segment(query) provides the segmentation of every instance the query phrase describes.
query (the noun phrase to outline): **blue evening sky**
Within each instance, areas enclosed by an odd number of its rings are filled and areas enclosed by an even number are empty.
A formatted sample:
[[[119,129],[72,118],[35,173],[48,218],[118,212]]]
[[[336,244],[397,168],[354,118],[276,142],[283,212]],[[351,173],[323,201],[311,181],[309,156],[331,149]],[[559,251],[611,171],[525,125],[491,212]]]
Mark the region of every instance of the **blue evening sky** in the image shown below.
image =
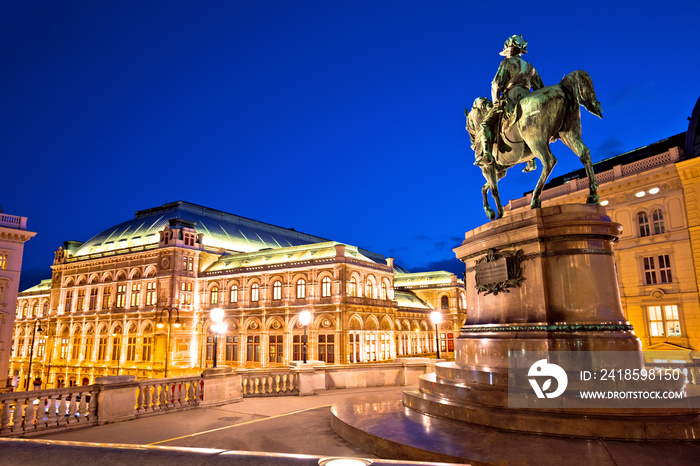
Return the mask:
[[[111,226],[133,217],[134,212],[180,199],[373,250],[414,271],[434,269],[462,270],[452,251],[466,232],[488,221],[481,208],[482,173],[474,167],[463,112],[479,96],[488,96],[505,38],[520,33],[529,43],[528,59],[548,84],[556,84],[564,74],[576,69],[588,70],[604,110],[603,121],[583,111],[583,135],[595,162],[685,131],[700,90],[700,61],[696,59],[698,2],[494,2],[423,0],[40,1],[23,0],[0,2],[0,146],[1,162],[0,204],[6,213],[29,217],[29,229],[39,234],[26,244],[22,290],[49,276],[53,253],[66,240],[85,240]],[[517,167],[500,184],[504,203],[534,188],[539,171],[523,175]],[[558,161],[553,177],[581,167],[578,159],[559,142],[552,146]]]

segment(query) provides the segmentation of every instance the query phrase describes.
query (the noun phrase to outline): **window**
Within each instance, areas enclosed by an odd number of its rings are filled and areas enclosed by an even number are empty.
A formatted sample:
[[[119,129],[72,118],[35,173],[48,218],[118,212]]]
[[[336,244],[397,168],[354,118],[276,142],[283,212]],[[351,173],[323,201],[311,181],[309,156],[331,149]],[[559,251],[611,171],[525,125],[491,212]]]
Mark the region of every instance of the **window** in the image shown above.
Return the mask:
[[[228,336],[227,334],[226,338],[225,357],[226,361],[236,362],[238,359],[238,348],[239,336]]]
[[[258,302],[259,300],[259,283],[255,283],[251,285],[251,302]]]
[[[305,299],[306,297],[306,291],[305,280],[303,279],[299,279],[296,284],[296,298],[299,299]]]
[[[125,307],[126,297],[126,285],[124,284],[119,284],[121,285],[117,285],[116,298],[116,308],[118,309],[122,309]]]
[[[103,293],[102,308],[106,310],[111,309],[112,302],[111,301],[112,287],[113,286],[109,285],[103,289]]]
[[[141,302],[141,284],[139,283],[135,283],[137,284],[132,284],[131,299],[131,307],[139,307]]]
[[[293,335],[293,352],[292,357],[294,361],[297,361],[302,360],[301,353],[302,355],[302,335]]]
[[[192,283],[187,282],[183,282],[181,285],[182,296],[181,297],[181,303],[185,305],[191,305],[192,303],[192,290],[193,288]]]
[[[120,359],[121,347],[121,336],[118,335],[114,335],[112,341],[112,347],[111,360],[113,361],[117,361]]]
[[[219,291],[218,286],[214,285],[211,290],[211,296],[210,301],[212,305],[214,305],[218,304],[219,298]]]
[[[66,293],[65,307],[65,311],[68,312],[72,311],[72,307],[73,291],[72,290],[68,290]],[[26,311],[24,315],[26,316]],[[26,309],[26,305],[25,303],[25,307]]]
[[[134,336],[130,336],[127,340],[127,347],[126,360],[129,361],[135,361],[136,355],[136,337]]]
[[[387,299],[387,285],[384,283],[382,283],[381,288],[381,292],[380,290],[381,296],[380,294],[380,299],[385,300]]]
[[[276,363],[282,363],[283,359],[283,335],[269,335],[269,362]]]
[[[35,302],[32,308],[32,316],[34,317],[38,317],[38,314],[39,306],[38,302]]]
[[[86,290],[82,289],[78,291],[77,300],[77,311],[83,311],[85,306],[84,307],[85,301],[85,291]]]
[[[97,309],[98,292],[99,292],[98,288],[92,288],[90,291],[89,306],[89,310],[93,311]]]
[[[273,285],[273,300],[281,300],[282,294],[282,285],[280,281],[276,281]]]
[[[59,358],[63,360],[67,359],[68,354],[69,342],[69,338],[66,336],[61,339]]]
[[[238,301],[238,289],[237,285],[233,285],[230,289],[230,303],[237,303]]]
[[[99,337],[98,342],[98,351],[97,360],[102,361],[106,360],[107,341],[108,337],[107,335],[103,335]]]
[[[446,296],[442,296],[441,299],[441,309],[445,310],[449,309],[449,298]]]
[[[44,357],[45,351],[46,341],[42,339],[40,339],[37,344],[37,358],[41,359],[42,358]]]
[[[92,334],[88,334],[85,338],[85,342],[84,347],[85,348],[84,359],[87,360],[91,361],[93,358],[94,338]]]
[[[8,255],[4,253],[3,253],[1,254],[0,255],[0,270],[6,270],[8,265]]]
[[[357,282],[356,278],[352,277],[349,282],[348,285],[348,296],[354,297],[357,296]]]
[[[650,327],[650,335],[653,337],[663,336],[674,337],[680,337],[681,335],[680,319],[677,305],[666,305],[662,307],[660,306],[652,306],[648,307]]]
[[[637,220],[639,228],[639,233],[640,237],[645,237],[650,235],[650,230],[648,217],[645,211],[638,214]]]
[[[254,336],[247,336],[247,349],[246,360],[252,362],[260,362],[260,338],[259,334]]]
[[[322,278],[321,285],[321,296],[324,297],[330,297],[331,295],[331,281],[330,277],[327,276]]]
[[[4,283],[0,283],[0,304],[3,304],[5,300],[5,285]]]
[[[193,271],[194,265],[194,259],[191,257],[184,257],[183,260],[183,270],[186,271]]]
[[[318,359],[325,362],[329,364],[334,364],[334,334],[330,334],[326,335],[320,334],[318,337]]]
[[[662,211],[659,209],[655,209],[652,213],[652,218],[653,224],[654,234],[661,234],[665,232],[664,220]]]
[[[157,302],[156,286],[156,282],[149,282],[148,284],[147,282],[146,293],[146,306],[155,306]]]
[[[372,282],[368,280],[365,285],[365,297],[368,298],[373,298]]]
[[[668,254],[662,255],[647,257],[643,258],[645,281],[646,285],[654,285],[658,283],[672,283],[672,276],[670,262],[670,258]],[[657,273],[656,262],[658,259],[658,275]]]
[[[142,361],[152,361],[153,336],[148,336],[143,338],[142,351]]]
[[[214,336],[210,335],[208,337],[207,335],[206,354],[206,359],[209,360],[213,360],[213,340]]]
[[[81,342],[81,337],[79,336],[75,336],[73,337],[72,350],[71,359],[75,361],[79,359],[80,354]]]

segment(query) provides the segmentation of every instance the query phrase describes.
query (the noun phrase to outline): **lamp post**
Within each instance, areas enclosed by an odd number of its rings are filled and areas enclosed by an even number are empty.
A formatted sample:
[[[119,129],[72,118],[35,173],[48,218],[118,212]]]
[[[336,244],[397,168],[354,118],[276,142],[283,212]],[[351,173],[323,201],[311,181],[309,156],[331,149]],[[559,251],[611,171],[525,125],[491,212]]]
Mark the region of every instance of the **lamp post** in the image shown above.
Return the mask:
[[[217,368],[218,342],[218,336],[222,329],[223,324],[224,310],[220,308],[215,308],[210,311],[210,317],[214,323],[211,328],[214,334],[214,341],[213,368]]]
[[[430,319],[433,324],[435,329],[435,338],[437,354],[437,359],[440,359],[440,354],[438,334],[438,325],[442,322],[443,318],[442,313],[438,311],[433,311],[430,315]]]
[[[167,312],[167,323],[168,325],[167,330],[166,345],[165,366],[164,377],[167,378],[168,367],[169,353],[169,346],[170,336],[171,322],[172,314],[175,313],[176,317],[176,321],[172,324],[175,328],[179,328],[181,326],[181,322],[179,320],[179,310],[174,307],[170,308],[165,308],[160,312],[158,320],[156,324],[157,328],[161,329],[166,326],[163,320],[163,314]]]
[[[300,323],[304,326],[303,343],[302,351],[303,363],[306,364],[307,362],[307,327],[311,320],[311,313],[306,310],[300,313],[299,317]]]
[[[40,332],[44,331],[41,327],[39,319],[37,319],[34,323],[30,351],[30,355],[28,371],[27,378],[25,386],[25,390],[29,390],[29,385],[31,377],[33,357],[34,346],[37,329]]]

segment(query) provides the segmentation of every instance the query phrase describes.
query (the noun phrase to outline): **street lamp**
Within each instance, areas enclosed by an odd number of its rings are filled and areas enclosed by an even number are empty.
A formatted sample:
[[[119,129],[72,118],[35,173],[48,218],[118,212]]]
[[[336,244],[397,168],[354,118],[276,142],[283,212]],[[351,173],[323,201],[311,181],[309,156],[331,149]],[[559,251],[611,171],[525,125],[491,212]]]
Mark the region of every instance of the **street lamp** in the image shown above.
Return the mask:
[[[174,307],[170,308],[165,308],[160,312],[158,320],[156,324],[157,328],[161,329],[165,327],[165,323],[163,321],[163,314],[167,312],[167,331],[166,344],[165,367],[165,378],[167,378],[168,367],[169,353],[169,344],[170,338],[171,320],[172,314],[175,313],[176,317],[176,321],[172,324],[175,328],[179,328],[181,325],[179,318],[179,310]]]
[[[217,366],[218,342],[218,336],[222,331],[223,324],[224,310],[220,308],[215,308],[210,311],[210,317],[214,323],[211,328],[214,334],[214,346],[213,363],[213,367],[216,368]]]
[[[435,332],[435,338],[437,354],[437,359],[440,359],[440,354],[438,334],[438,325],[442,322],[443,318],[441,311],[433,311],[430,315],[430,321],[434,324]]]
[[[308,325],[311,321],[311,313],[306,310],[299,313],[299,319],[300,323],[304,326],[303,345],[302,349],[303,363],[306,364],[307,362],[307,329]]]
[[[33,331],[31,344],[30,351],[30,355],[28,371],[27,378],[25,386],[25,390],[29,390],[29,385],[31,377],[33,357],[34,346],[36,333],[37,331],[42,332],[43,330],[40,325],[39,318],[34,322]]]

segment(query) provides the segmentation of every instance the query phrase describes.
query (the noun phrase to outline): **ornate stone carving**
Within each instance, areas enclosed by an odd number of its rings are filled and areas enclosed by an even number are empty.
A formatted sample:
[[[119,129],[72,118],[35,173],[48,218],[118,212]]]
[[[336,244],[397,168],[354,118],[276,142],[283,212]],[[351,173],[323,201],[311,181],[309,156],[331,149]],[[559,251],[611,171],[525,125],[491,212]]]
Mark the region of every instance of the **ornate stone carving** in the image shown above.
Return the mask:
[[[518,250],[514,252],[506,251],[498,251],[494,249],[489,249],[484,257],[476,261],[476,272],[475,276],[477,293],[483,293],[487,295],[492,293],[496,295],[500,292],[509,292],[509,288],[518,287],[525,279],[522,275],[522,270],[523,250]]]

